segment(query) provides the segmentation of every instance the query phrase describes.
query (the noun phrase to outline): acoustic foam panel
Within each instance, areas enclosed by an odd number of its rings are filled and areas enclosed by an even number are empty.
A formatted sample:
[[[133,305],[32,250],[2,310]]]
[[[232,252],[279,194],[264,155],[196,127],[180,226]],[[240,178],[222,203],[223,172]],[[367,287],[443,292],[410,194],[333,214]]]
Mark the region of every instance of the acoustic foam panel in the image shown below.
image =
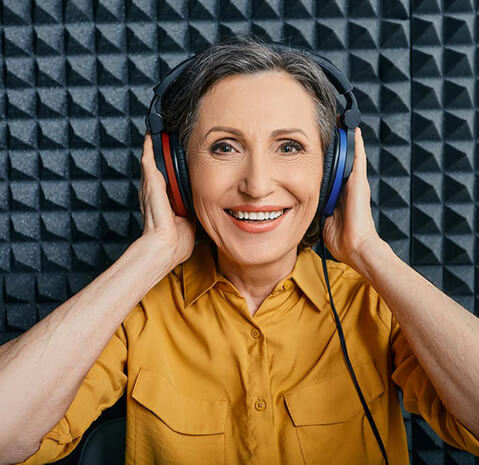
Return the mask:
[[[477,312],[477,264],[476,115],[478,104],[476,94],[476,5],[470,0],[355,0],[225,0],[215,1],[95,0],[5,0],[1,3],[0,66],[0,328],[0,344],[18,336],[88,284],[116,260],[142,230],[137,198],[145,115],[154,87],[174,65],[228,34],[252,32],[268,40],[283,41],[319,52],[340,67],[353,83],[362,113],[374,218],[379,233],[405,261],[471,312]],[[412,464],[479,464],[472,455],[443,443],[422,418],[404,411]],[[72,463],[80,447],[60,463]],[[106,411],[89,429],[109,415]]]

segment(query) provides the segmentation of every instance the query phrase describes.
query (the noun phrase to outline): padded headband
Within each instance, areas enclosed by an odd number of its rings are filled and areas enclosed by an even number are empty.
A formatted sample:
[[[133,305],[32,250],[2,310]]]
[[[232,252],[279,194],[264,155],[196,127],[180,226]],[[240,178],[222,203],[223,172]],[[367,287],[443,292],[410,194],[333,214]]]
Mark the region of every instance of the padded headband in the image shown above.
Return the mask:
[[[276,51],[296,51],[307,55],[317,63],[325,73],[339,94],[344,96],[346,103],[346,107],[340,117],[341,124],[346,129],[353,129],[358,126],[361,120],[361,115],[357,105],[357,101],[352,91],[353,87],[351,83],[343,73],[332,63],[326,58],[298,48],[290,47],[280,43],[274,42],[270,42],[265,44]],[[153,134],[164,131],[164,123],[161,117],[162,101],[162,96],[171,83],[179,76],[186,66],[195,57],[193,56],[184,60],[174,67],[161,82],[153,88],[155,95],[145,118],[146,128]]]

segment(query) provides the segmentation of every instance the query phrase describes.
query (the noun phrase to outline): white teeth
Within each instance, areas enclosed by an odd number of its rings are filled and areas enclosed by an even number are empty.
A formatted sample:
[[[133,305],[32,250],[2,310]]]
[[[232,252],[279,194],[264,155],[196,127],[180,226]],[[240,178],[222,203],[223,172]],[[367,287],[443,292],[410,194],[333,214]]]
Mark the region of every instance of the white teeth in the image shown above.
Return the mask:
[[[249,212],[233,211],[228,209],[227,211],[233,216],[239,219],[254,220],[260,221],[261,220],[268,220],[277,218],[284,213],[284,209],[279,211],[271,212]]]

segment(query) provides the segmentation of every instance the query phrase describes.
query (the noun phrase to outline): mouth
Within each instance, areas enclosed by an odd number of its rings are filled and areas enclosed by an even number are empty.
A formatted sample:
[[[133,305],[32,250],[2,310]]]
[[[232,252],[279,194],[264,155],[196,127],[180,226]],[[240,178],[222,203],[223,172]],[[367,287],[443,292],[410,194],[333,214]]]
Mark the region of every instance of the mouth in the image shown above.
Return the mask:
[[[236,220],[245,223],[257,224],[260,223],[268,223],[273,221],[285,215],[292,208],[290,207],[278,211],[272,212],[234,212],[229,209],[224,209],[225,212]]]

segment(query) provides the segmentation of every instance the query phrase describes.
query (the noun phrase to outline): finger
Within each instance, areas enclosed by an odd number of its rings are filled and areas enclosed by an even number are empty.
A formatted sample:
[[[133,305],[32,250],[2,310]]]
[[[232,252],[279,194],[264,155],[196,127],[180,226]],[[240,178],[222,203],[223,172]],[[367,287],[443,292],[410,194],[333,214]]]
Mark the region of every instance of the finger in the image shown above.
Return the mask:
[[[145,220],[144,197],[143,190],[144,192],[145,179],[149,178],[148,174],[149,170],[150,158],[149,154],[152,147],[151,135],[147,129],[145,135],[143,145],[142,154],[140,162],[140,183],[138,191],[138,203],[144,227],[146,225]]]
[[[142,160],[142,173],[145,178],[148,178],[148,182],[159,182],[166,185],[166,177],[158,167],[155,158],[151,133],[148,131],[146,131],[143,147]]]
[[[143,196],[142,192],[145,184],[145,179],[149,178],[148,174],[148,149],[149,151],[148,144],[148,138],[149,134],[146,132],[143,145],[142,154],[140,161],[140,183],[138,193],[138,198],[140,207],[143,201]]]
[[[359,175],[367,176],[367,159],[364,145],[364,141],[362,137],[361,129],[359,127],[355,127],[355,149],[354,164],[353,171],[357,171]]]
[[[145,135],[141,160],[142,166],[144,166],[146,171],[152,168],[154,160],[153,146],[151,134],[148,131]]]

